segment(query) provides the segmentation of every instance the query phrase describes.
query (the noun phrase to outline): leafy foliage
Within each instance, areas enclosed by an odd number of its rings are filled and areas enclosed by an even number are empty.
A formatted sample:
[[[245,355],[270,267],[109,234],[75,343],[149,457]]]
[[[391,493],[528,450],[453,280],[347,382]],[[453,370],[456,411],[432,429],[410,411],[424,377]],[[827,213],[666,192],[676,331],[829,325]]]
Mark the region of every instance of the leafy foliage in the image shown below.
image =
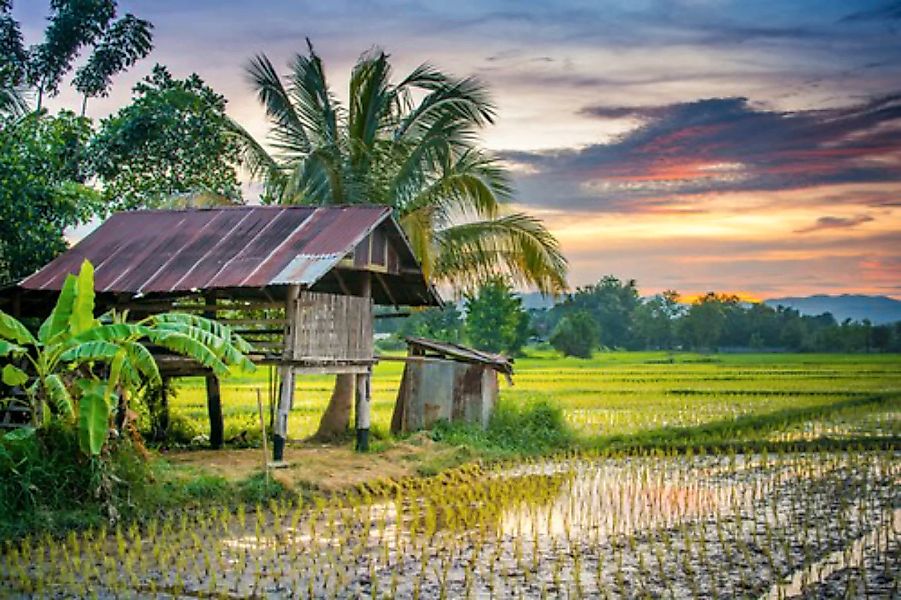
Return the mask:
[[[40,268],[66,247],[63,230],[87,221],[100,207],[98,195],[84,184],[88,174],[84,166],[85,145],[90,134],[89,122],[66,111],[53,117],[36,111],[4,125],[0,137],[0,283],[21,278]]]
[[[443,307],[433,307],[414,313],[403,320],[398,329],[397,334],[402,337],[408,336],[421,337],[456,343],[461,341],[463,336],[463,316],[455,304],[449,303]]]
[[[468,341],[477,348],[493,352],[503,352],[510,355],[518,354],[527,341],[530,331],[528,314],[523,310],[521,299],[515,295],[508,282],[498,276],[480,287],[477,294],[467,295],[465,300],[466,308],[465,330]]]
[[[729,303],[737,303],[737,298],[720,296],[711,292],[700,298],[692,304],[684,318],[680,322],[684,337],[688,340],[693,348],[715,350],[721,337],[726,320],[726,316],[723,305]]]
[[[147,317],[134,323],[126,322],[123,315],[109,314],[97,320],[94,315],[94,282],[92,265],[85,260],[78,275],[67,276],[56,306],[40,328],[36,338],[16,319],[0,311],[0,350],[27,363],[26,371],[9,363],[3,369],[3,382],[10,386],[22,386],[31,381],[26,388],[35,427],[46,426],[53,418],[67,422],[73,421],[78,433],[79,448],[88,455],[99,455],[107,438],[111,413],[117,407],[124,409],[130,395],[147,383],[160,386],[161,379],[156,362],[141,342],[148,341],[194,359],[221,376],[227,375],[231,366],[252,372],[255,366],[242,354],[250,349],[249,345],[227,327],[198,316],[167,313]]]
[[[691,349],[708,351],[720,348],[743,348],[761,350],[781,349],[808,352],[901,352],[901,323],[874,325],[865,320],[860,322],[848,320],[838,324],[831,314],[803,315],[794,309],[782,306],[774,307],[762,302],[744,302],[734,295],[710,292],[687,305],[673,289],[642,299],[638,298],[634,282],[624,283],[612,276],[606,276],[597,285],[580,288],[563,302],[549,309],[533,309],[530,313],[536,332],[541,339],[549,339],[561,320],[579,310],[586,310],[599,324],[599,339],[604,345],[632,349]],[[617,332],[611,335],[605,328],[616,323]]]
[[[77,90],[83,94],[85,98],[107,95],[114,75],[126,69],[148,55],[152,49],[151,22],[137,18],[130,13],[121,19],[112,24],[105,32],[85,65],[78,70],[73,82]]]
[[[207,193],[237,200],[241,196],[235,168],[239,161],[239,146],[233,137],[227,133],[228,119],[225,113],[226,99],[207,85],[195,74],[183,80],[175,79],[164,66],[156,65],[151,75],[135,86],[133,102],[103,121],[90,146],[93,167],[103,183],[103,195],[109,207],[119,209],[158,207],[174,196],[201,193]]]
[[[662,293],[646,299],[634,308],[631,316],[634,339],[640,340],[646,348],[670,349],[674,347],[676,340],[675,322],[684,313],[684,307],[680,303],[680,298],[678,293],[672,290],[667,290]]]
[[[0,5],[0,90],[11,90],[22,85],[25,78],[28,59],[28,53],[25,49],[19,23],[11,16],[12,0],[1,0]]]
[[[633,333],[630,327],[630,316],[640,302],[635,280],[622,281],[612,276],[605,276],[596,284],[581,287],[564,302],[561,311],[574,310],[583,310],[589,313],[599,326],[599,344],[610,347],[630,347],[633,340]]]
[[[38,110],[45,95],[56,96],[63,79],[72,68],[84,48],[92,50],[85,63],[78,71],[73,83],[84,96],[83,113],[88,97],[107,95],[113,76],[129,67],[149,53],[152,48],[151,23],[128,14],[116,21],[117,0],[53,0],[50,4],[50,13],[43,41],[25,48],[19,24],[11,16],[12,0],[4,0],[0,6],[0,89],[4,92],[26,85],[36,91]],[[0,110],[2,110],[2,94],[0,94]]]
[[[592,352],[597,346],[597,341],[599,337],[599,328],[596,322],[588,312],[581,310],[576,310],[563,317],[556,325],[549,339],[551,345],[565,356],[572,356],[580,358],[591,358]]]

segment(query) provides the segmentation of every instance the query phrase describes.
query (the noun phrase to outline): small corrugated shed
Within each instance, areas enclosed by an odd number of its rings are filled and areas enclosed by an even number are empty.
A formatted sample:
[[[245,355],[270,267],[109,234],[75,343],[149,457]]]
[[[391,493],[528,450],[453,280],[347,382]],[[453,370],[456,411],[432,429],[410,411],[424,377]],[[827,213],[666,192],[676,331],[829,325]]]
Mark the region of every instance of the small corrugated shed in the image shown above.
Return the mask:
[[[486,352],[452,343],[415,337],[407,337],[408,354],[392,418],[391,429],[393,433],[407,432],[430,427],[440,420],[475,423],[486,428],[497,401],[498,391],[498,374],[502,374],[512,386],[513,360],[505,356]]]
[[[64,254],[21,282],[18,287],[33,296],[46,291],[59,292],[67,274],[76,272],[84,258],[93,262],[96,288],[99,295],[175,297],[204,291],[220,291],[238,296],[257,295],[263,289],[269,298],[280,298],[289,284],[316,291],[349,294],[355,286],[354,277],[359,271],[375,272],[377,281],[372,286],[372,297],[375,303],[401,305],[435,305],[441,303],[433,288],[428,284],[389,207],[369,205],[317,207],[297,206],[250,206],[176,210],[118,212]]]

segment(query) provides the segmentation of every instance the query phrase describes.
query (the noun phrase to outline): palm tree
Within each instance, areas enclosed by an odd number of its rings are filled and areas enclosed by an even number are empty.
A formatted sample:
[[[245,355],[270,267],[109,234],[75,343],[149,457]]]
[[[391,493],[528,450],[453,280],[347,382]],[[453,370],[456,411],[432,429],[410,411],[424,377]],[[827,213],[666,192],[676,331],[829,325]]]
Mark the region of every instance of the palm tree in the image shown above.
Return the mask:
[[[8,117],[13,118],[19,117],[25,114],[28,109],[28,105],[21,89],[9,86],[0,87],[0,118]]]
[[[427,276],[462,292],[501,272],[517,284],[534,286],[546,294],[565,290],[567,264],[553,235],[537,219],[524,213],[508,211],[504,205],[513,198],[509,174],[496,157],[479,147],[479,131],[494,120],[495,108],[484,85],[477,78],[455,78],[426,63],[394,83],[388,54],[378,49],[364,53],[353,68],[346,105],[339,101],[328,84],[321,60],[308,40],[308,55],[296,54],[284,82],[266,56],[258,55],[248,63],[247,74],[270,121],[272,154],[237,124],[232,124],[243,151],[244,162],[254,176],[264,179],[266,201],[287,204],[377,203],[391,206]],[[346,429],[351,406],[351,377],[337,376],[336,387],[317,436],[329,437]]]

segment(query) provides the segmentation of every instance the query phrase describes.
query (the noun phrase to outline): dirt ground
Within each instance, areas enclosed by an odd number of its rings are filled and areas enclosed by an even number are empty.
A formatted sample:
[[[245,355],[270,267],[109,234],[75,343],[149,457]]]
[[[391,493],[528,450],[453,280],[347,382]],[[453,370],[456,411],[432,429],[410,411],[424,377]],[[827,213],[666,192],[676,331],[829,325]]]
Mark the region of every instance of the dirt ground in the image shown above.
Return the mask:
[[[341,491],[365,482],[380,479],[396,480],[429,472],[433,466],[444,466],[460,462],[463,458],[459,449],[435,443],[423,435],[402,443],[395,443],[380,451],[363,454],[355,452],[351,444],[327,445],[302,442],[289,442],[285,450],[285,467],[269,469],[272,476],[288,488],[314,488],[327,493]],[[230,480],[240,480],[262,470],[264,458],[262,449],[190,450],[168,451],[160,454],[161,458],[178,468],[187,468],[225,477]]]

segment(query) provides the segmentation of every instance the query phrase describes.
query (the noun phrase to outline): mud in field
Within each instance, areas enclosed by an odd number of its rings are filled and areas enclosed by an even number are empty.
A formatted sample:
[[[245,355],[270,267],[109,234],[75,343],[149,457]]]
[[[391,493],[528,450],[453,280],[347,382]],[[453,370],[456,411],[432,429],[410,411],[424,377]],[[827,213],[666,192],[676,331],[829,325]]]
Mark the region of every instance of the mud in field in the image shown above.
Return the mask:
[[[146,527],[73,534],[61,544],[39,539],[7,551],[0,562],[0,591],[13,595],[125,597],[342,598],[519,598],[594,597],[645,598],[826,597],[897,598],[901,525],[901,457],[895,452],[768,456],[660,457],[539,461],[491,470],[466,468],[401,488],[386,487],[384,493],[364,491],[343,501],[324,500],[300,506],[280,502],[230,513],[219,511],[148,523]]]

